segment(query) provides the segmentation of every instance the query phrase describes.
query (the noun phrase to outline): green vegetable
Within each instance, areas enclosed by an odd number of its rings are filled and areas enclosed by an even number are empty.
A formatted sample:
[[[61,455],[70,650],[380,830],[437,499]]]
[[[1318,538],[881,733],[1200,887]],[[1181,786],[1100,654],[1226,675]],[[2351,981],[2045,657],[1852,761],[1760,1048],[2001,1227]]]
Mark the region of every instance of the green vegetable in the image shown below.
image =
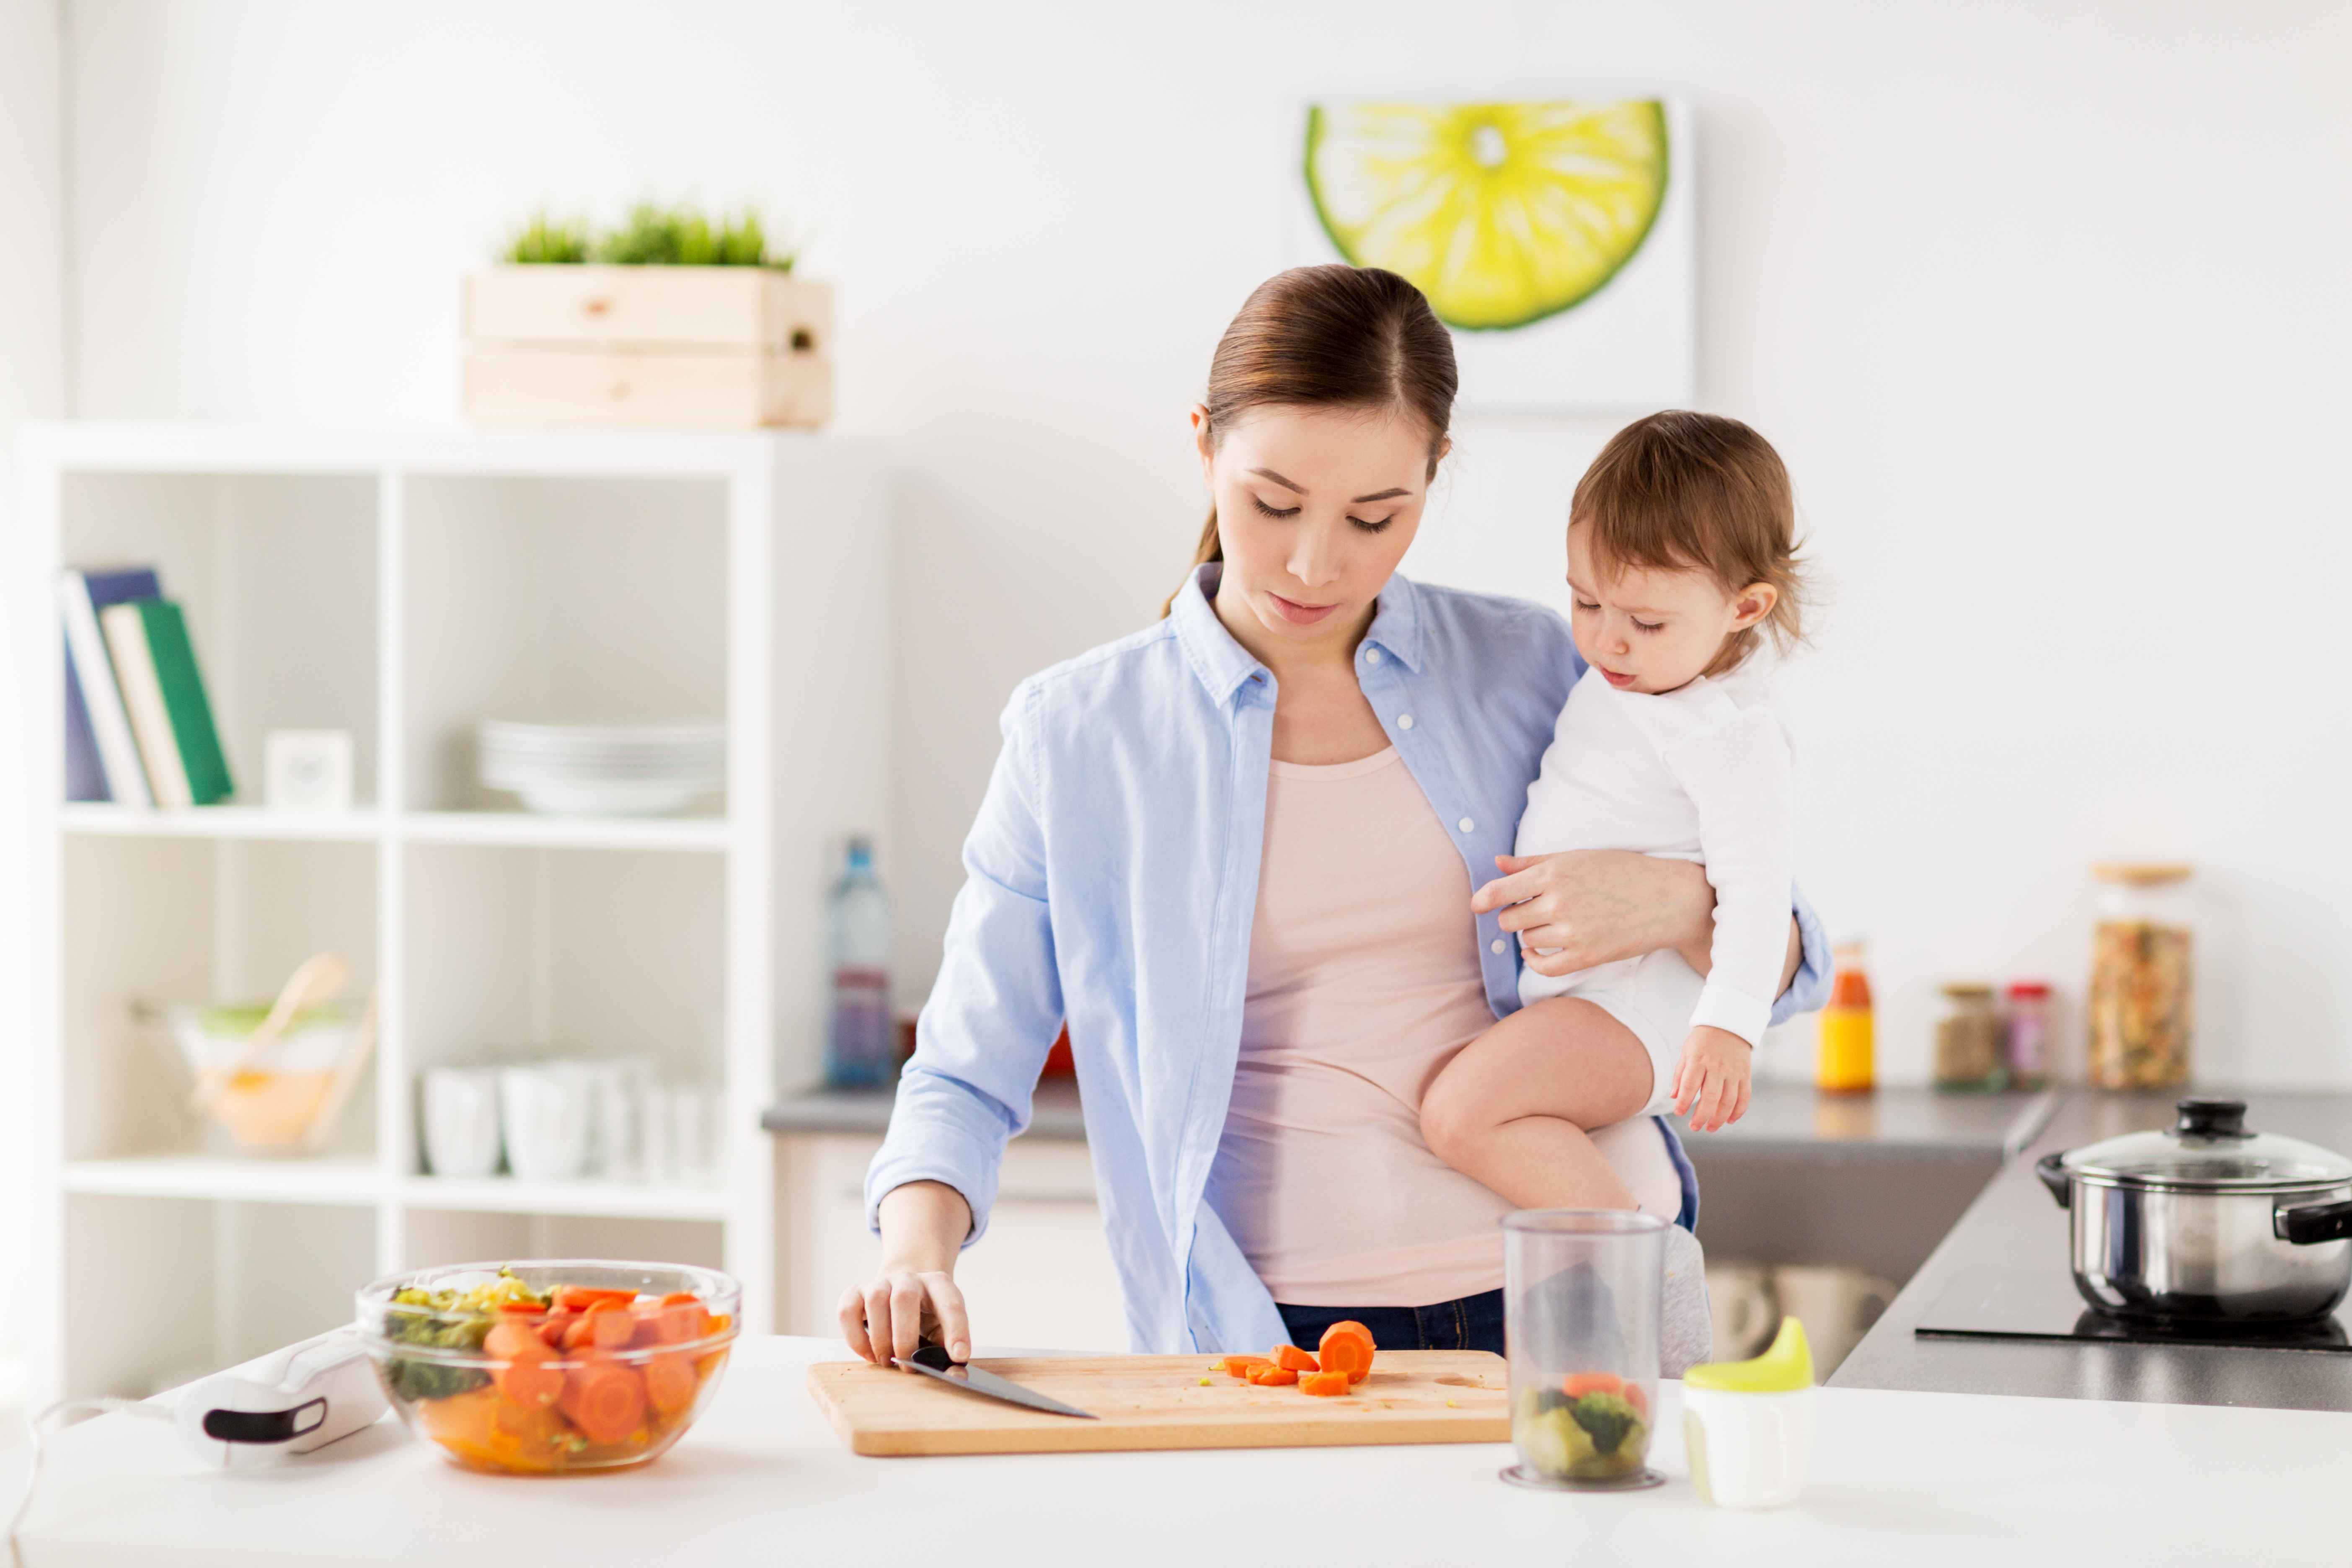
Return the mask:
[[[406,1289],[394,1295],[392,1306],[424,1310],[408,1311],[388,1310],[384,1313],[384,1336],[397,1342],[446,1350],[479,1353],[500,1305],[515,1301],[546,1308],[549,1297],[532,1289],[504,1268],[496,1280],[465,1291]],[[429,1361],[394,1358],[383,1370],[393,1394],[409,1403],[468,1392],[489,1382],[489,1373],[479,1369]]]
[[[511,264],[576,264],[587,261],[591,247],[590,228],[584,221],[554,219],[543,212],[534,216],[509,245],[502,258]]]
[[[1614,1454],[1629,1433],[1643,1426],[1640,1415],[1620,1394],[1591,1393],[1579,1397],[1568,1409],[1575,1423],[1591,1435],[1594,1447],[1602,1455]]]
[[[700,212],[688,207],[665,208],[654,204],[639,204],[621,228],[604,236],[593,247],[596,260],[618,265],[723,266],[766,268],[789,272],[796,258],[789,248],[772,255],[761,219],[749,211],[737,218],[721,217],[715,225]]]

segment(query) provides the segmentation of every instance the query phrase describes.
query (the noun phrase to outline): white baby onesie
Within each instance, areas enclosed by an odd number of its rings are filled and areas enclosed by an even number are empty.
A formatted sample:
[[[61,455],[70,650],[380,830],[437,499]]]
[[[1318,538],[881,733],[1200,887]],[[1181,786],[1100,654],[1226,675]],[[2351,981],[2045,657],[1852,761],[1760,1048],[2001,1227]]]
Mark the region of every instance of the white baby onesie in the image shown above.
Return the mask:
[[[1702,863],[1717,897],[1710,973],[1703,981],[1677,953],[1665,951],[1551,978],[1523,966],[1518,984],[1523,1004],[1568,994],[1593,1001],[1639,1037],[1654,1064],[1651,1114],[1669,1105],[1682,1044],[1691,1027],[1709,1024],[1757,1044],[1767,1025],[1784,964],[1791,900],[1791,758],[1787,735],[1774,706],[1766,655],[1757,655],[1722,679],[1701,678],[1670,693],[1643,694],[1616,689],[1591,669],[1573,688],[1530,790],[1515,846],[1521,857],[1587,848],[1623,849]]]

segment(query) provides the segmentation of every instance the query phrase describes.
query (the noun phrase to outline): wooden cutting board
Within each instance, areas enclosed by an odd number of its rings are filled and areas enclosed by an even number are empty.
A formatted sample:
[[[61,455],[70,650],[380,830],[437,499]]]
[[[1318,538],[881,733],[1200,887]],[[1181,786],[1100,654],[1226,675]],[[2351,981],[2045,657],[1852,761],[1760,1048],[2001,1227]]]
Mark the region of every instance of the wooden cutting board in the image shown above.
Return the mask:
[[[1345,1396],[1312,1397],[1293,1387],[1255,1387],[1209,1371],[1216,1356],[1086,1356],[983,1359],[973,1364],[1102,1417],[1090,1421],[1033,1411],[948,1386],[932,1379],[858,1362],[822,1363],[809,1368],[811,1394],[856,1454],[877,1456],[1487,1442],[1508,1441],[1507,1376],[1504,1359],[1486,1352],[1378,1352],[1370,1375]]]

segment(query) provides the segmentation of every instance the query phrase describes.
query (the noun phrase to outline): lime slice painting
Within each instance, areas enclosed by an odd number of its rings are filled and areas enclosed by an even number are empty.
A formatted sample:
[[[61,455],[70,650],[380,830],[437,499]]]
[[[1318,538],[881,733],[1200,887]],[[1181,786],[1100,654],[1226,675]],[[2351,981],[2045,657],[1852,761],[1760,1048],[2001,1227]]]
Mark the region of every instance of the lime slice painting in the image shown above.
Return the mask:
[[[1507,332],[1574,309],[1598,293],[1643,248],[1665,201],[1672,164],[1667,117],[1662,101],[1649,99],[1437,104],[1372,102],[1310,107],[1306,128],[1305,180],[1315,213],[1332,245],[1350,263],[1395,270],[1421,288],[1442,320],[1458,330]]]

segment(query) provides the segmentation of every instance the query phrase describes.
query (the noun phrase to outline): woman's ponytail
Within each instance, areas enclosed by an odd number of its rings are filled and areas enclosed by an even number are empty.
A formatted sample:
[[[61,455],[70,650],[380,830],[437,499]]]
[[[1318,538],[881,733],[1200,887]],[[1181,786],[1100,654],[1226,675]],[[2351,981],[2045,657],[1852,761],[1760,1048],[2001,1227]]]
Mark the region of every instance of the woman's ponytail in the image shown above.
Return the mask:
[[[1296,268],[1271,278],[1254,291],[1222,337],[1214,353],[1203,403],[1212,445],[1248,408],[1265,405],[1408,410],[1428,430],[1432,476],[1446,439],[1458,380],[1452,339],[1418,289],[1396,273],[1335,263]],[[1223,560],[1213,502],[1195,552],[1193,566]],[[1162,610],[1164,619],[1178,595],[1171,595]]]

